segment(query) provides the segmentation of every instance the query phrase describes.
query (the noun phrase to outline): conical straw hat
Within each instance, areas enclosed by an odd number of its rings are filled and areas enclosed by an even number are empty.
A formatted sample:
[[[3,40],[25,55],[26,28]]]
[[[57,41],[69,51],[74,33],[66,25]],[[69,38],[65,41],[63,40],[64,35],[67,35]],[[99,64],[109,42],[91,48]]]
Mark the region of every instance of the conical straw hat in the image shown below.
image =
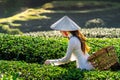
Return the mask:
[[[65,16],[63,17],[49,27],[53,28],[52,29],[63,31],[73,31],[81,29],[80,28],[76,23],[67,16]]]

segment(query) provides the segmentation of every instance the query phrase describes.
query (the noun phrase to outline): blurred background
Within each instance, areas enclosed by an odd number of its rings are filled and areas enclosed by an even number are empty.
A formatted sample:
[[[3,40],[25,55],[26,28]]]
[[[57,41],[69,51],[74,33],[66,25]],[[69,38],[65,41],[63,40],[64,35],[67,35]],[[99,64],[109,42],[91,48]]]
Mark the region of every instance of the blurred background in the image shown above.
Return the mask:
[[[70,17],[73,20],[82,28],[120,28],[120,4],[119,0],[0,0],[0,33],[17,34],[32,32],[41,31],[50,31],[50,25],[51,25],[56,21],[62,17],[66,15]]]

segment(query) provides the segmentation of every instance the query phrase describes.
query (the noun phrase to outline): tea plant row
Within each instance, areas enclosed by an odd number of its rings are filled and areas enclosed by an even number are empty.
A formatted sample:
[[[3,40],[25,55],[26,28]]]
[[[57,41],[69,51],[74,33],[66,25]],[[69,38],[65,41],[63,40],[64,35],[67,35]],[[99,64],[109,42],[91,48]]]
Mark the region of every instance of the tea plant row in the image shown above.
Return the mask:
[[[43,37],[24,36],[5,35],[0,35],[0,59],[5,60],[20,60],[32,63],[33,62],[42,63],[47,59],[51,59],[49,58],[53,59],[60,58],[64,56],[67,49],[67,45],[68,39],[64,38],[57,38],[53,37],[49,38]],[[91,51],[89,53],[91,54],[96,51],[102,48],[107,46],[111,46],[111,45],[115,47],[116,52],[119,58],[120,58],[120,52],[119,54],[120,48],[119,49],[120,45],[120,38],[111,38],[113,39],[107,38],[88,38],[87,42],[90,47],[91,47]]]
[[[55,66],[54,68],[54,66],[37,64],[35,63],[33,64],[20,61],[7,61],[1,60],[0,63],[0,77],[1,75],[0,79],[3,80],[120,80],[120,71],[116,71],[116,72],[109,70],[105,71],[93,70],[90,71],[82,70],[75,68],[66,68],[59,66]]]
[[[76,65],[75,62],[71,62],[67,64],[59,66],[43,65],[44,61],[47,59],[53,59],[60,58],[64,56],[67,48],[67,45],[68,39],[61,37],[52,37],[46,38],[48,37],[32,36],[22,36],[14,35],[0,34],[0,75],[0,79],[3,80],[100,80],[120,80],[120,71],[118,71],[114,72],[110,70],[104,71],[94,70],[88,71],[84,70],[76,69]],[[119,50],[120,42],[120,38],[88,38],[87,42],[90,47],[91,47],[91,51],[89,53],[91,54],[96,51],[103,47],[113,45],[118,56],[118,57],[120,61],[120,52],[119,54],[120,48]]]
[[[86,37],[93,38],[104,38],[102,37],[109,38],[120,38],[120,28],[86,28],[88,29],[84,28],[80,30]],[[51,37],[62,37],[62,36],[59,31],[43,31],[39,32],[32,32],[23,34],[23,35],[32,36],[38,36]]]

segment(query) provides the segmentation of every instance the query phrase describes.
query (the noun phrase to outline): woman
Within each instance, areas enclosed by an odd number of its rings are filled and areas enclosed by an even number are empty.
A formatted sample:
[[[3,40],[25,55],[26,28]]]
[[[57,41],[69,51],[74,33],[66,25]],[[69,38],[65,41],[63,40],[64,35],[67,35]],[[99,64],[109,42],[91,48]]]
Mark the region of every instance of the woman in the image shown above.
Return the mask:
[[[65,57],[61,58],[62,59],[47,60],[46,59],[45,64],[59,65],[67,63],[71,61],[76,61],[77,68],[83,69],[90,70],[94,68],[91,64],[91,63],[87,61],[87,60],[89,56],[88,51],[89,53],[89,48],[85,42],[86,40],[85,36],[80,32],[80,27],[69,18],[70,17],[65,16],[59,20],[51,26],[52,29],[59,30],[62,34],[64,36],[69,38],[69,41],[67,51]]]

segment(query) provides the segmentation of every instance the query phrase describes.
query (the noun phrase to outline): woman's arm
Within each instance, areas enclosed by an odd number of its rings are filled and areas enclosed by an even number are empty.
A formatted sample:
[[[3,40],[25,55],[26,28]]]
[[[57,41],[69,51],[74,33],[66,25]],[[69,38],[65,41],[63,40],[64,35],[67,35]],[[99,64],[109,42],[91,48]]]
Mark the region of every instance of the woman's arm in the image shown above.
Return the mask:
[[[45,63],[46,64],[59,65],[64,64],[70,61],[71,56],[73,51],[75,47],[75,42],[74,38],[71,38],[68,44],[68,46],[66,54],[63,58],[50,60],[46,60]]]

